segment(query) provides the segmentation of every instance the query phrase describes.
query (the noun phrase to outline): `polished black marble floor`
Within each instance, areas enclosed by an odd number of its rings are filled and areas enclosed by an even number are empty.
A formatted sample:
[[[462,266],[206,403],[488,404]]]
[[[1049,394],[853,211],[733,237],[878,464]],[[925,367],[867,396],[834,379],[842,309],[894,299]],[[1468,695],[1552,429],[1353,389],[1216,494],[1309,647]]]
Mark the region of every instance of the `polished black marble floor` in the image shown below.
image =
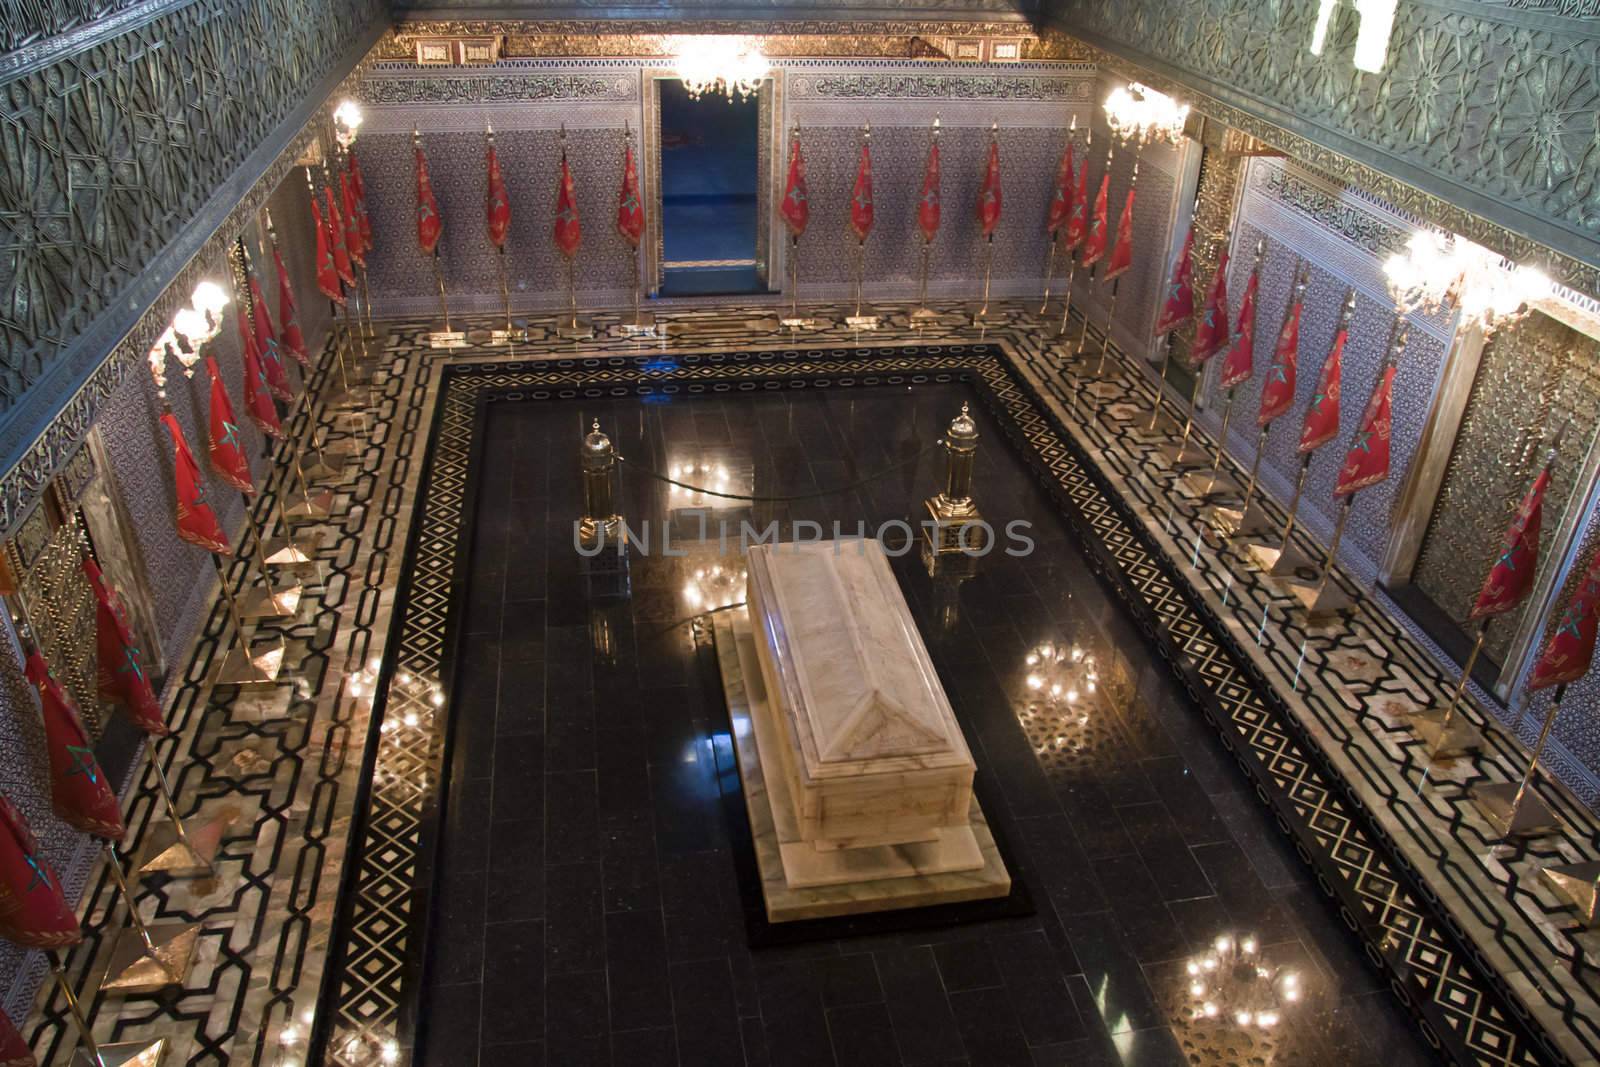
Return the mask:
[[[1038,912],[1026,918],[749,951],[734,846],[716,778],[728,755],[723,697],[687,619],[739,596],[739,561],[693,541],[701,525],[684,510],[717,503],[642,477],[637,468],[674,472],[682,481],[762,495],[808,494],[901,465],[863,487],[799,502],[714,509],[712,519],[868,524],[916,516],[939,480],[939,456],[921,453],[970,394],[950,385],[812,390],[604,404],[503,401],[488,405],[453,722],[449,785],[422,1018],[423,1063],[446,1065],[874,1065],[911,1064],[1428,1063],[1431,1055],[1212,732],[1091,575],[1029,470],[981,412],[978,502],[995,524],[1025,518],[1038,548],[1024,559],[992,553],[959,589],[930,580],[913,555],[895,567],[978,763],[981,789]],[[1257,935],[1268,958],[1298,970],[1307,991],[1268,1040],[1187,1022],[1185,961],[1222,933]],[[597,416],[625,455],[624,514],[652,521],[652,555],[634,554],[628,600],[591,600],[570,542],[578,503],[577,440]],[[1046,645],[1083,653],[1050,672],[1027,660]],[[658,524],[671,520],[673,552],[662,556]]]

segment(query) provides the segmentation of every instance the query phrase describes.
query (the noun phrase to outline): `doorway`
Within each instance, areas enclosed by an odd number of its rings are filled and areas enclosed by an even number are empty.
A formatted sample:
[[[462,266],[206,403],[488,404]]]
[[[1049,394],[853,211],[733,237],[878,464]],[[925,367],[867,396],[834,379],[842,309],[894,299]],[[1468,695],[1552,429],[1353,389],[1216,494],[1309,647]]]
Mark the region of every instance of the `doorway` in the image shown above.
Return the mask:
[[[760,165],[760,102],[756,97],[730,102],[723,95],[709,93],[695,101],[676,78],[658,80],[660,118],[662,253],[660,294],[666,296],[733,295],[765,291],[758,252]]]

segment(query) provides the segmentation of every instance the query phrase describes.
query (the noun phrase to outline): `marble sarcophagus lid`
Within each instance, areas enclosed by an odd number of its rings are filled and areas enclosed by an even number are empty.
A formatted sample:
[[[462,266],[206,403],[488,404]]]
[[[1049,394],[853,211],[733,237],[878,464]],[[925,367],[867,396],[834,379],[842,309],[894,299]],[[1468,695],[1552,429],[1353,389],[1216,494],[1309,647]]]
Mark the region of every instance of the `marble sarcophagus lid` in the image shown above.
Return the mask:
[[[773,892],[835,887],[834,905],[797,909],[807,914],[825,914],[1005,895],[1010,883],[972,793],[974,762],[881,544],[871,540],[756,546],[748,556],[748,617],[718,630],[737,646],[739,701],[729,685],[737,736],[744,714],[749,723],[737,747],[773,919]],[[772,841],[759,840],[770,815]],[[772,851],[782,871],[767,869]]]

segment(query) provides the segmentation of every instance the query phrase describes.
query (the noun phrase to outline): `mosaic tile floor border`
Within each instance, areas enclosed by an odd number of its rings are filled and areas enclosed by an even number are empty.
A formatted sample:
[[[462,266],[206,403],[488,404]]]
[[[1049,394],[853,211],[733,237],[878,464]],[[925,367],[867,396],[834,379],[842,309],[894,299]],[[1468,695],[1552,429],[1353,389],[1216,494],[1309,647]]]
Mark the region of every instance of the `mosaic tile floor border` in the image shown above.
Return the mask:
[[[1054,429],[997,359],[969,360],[968,368],[981,374],[1014,423],[1028,427],[1022,440],[1045,465],[1102,550],[1113,586],[1143,608],[1138,613],[1174,660],[1189,690],[1217,711],[1213,720],[1247,747],[1252,758],[1242,759],[1266,792],[1280,794],[1279,818],[1301,830],[1300,842],[1324,870],[1325,888],[1345,903],[1352,926],[1371,937],[1377,959],[1392,970],[1403,999],[1428,1022],[1430,1032],[1464,1062],[1501,1063],[1539,1062],[1542,1058],[1496,987],[1477,972],[1476,954],[1457,942],[1448,921],[1433,913],[1431,898],[1412,884],[1413,873],[1391,862],[1367,827],[1370,815],[1323,778],[1319,756],[1300,750],[1297,726],[1277,719],[1281,704],[1255,691],[1261,680],[1242,666],[1168,576],[1169,563],[1148,549],[1140,531],[1123,517],[1082,463],[1078,445]],[[501,361],[451,369],[452,390],[472,379],[476,388],[525,389],[530,397],[599,396],[618,391],[753,387],[715,379],[739,378],[738,356],[715,354],[698,359],[680,352],[677,365],[648,367],[628,360],[588,359],[516,366]],[[858,382],[901,365],[864,367],[847,359],[810,367],[826,343],[821,338],[803,355],[797,352],[782,369],[788,375],[817,373]],[[460,437],[446,466],[457,472],[470,429],[470,403],[449,400],[439,419],[442,432]],[[342,1022],[354,1031],[370,1023],[377,1000],[341,1008]],[[771,377],[776,356],[770,352],[747,355],[757,376]],[[452,527],[424,514],[424,543]],[[927,373],[941,369],[927,354],[915,353],[910,368]],[[425,653],[440,648],[439,635],[418,631],[418,647]],[[1028,349],[1027,331],[1001,331],[1008,343]],[[374,907],[372,914],[393,920],[392,909]],[[409,668],[408,649],[403,638],[399,652]],[[673,378],[689,378],[688,385],[668,384]],[[371,1046],[363,1037],[352,1050]]]

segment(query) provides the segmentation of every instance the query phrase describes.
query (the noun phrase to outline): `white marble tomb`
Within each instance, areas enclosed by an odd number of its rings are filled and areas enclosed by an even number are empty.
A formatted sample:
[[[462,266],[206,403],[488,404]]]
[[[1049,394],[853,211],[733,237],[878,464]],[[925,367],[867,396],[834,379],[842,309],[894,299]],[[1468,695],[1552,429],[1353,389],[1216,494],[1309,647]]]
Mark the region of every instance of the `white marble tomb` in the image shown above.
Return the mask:
[[[975,765],[880,543],[853,541],[757,546],[750,553],[747,615],[717,622],[719,654],[734,721],[736,744],[771,921],[1003,896],[1011,885],[971,790]]]

